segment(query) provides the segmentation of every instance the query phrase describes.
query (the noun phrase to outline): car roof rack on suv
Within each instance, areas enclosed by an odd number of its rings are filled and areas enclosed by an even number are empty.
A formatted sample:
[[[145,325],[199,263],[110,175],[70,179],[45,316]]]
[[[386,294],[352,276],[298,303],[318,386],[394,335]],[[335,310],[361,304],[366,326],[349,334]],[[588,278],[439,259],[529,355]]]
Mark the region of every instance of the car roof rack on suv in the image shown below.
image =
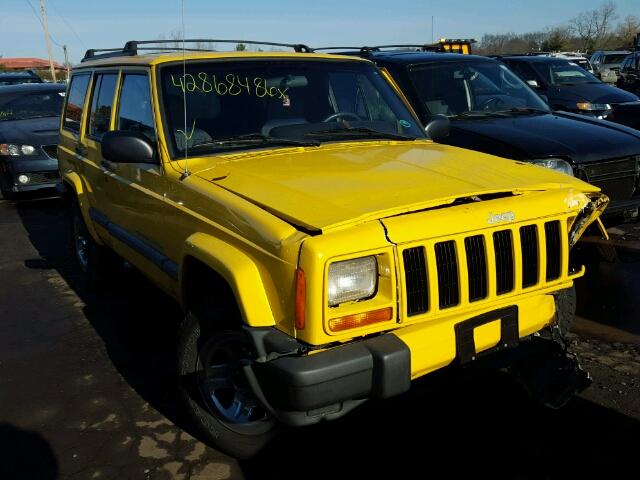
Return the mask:
[[[362,54],[366,54],[374,52],[378,52],[384,49],[390,49],[394,48],[399,49],[408,49],[413,48],[422,51],[440,52],[443,51],[439,44],[398,44],[394,45],[383,45],[373,46],[351,47],[322,47],[313,49],[314,52],[336,50],[342,50],[357,51]]]
[[[326,47],[314,48],[313,51],[326,51],[333,50],[356,51],[363,55],[370,54],[374,52],[379,52],[385,49],[415,49],[421,52],[456,53],[471,53],[470,46],[477,41],[474,39],[455,39],[442,38],[438,42],[430,44],[397,44],[370,46],[354,47]],[[465,52],[463,45],[467,47]]]
[[[184,51],[214,51],[210,48],[199,48],[199,44],[195,47],[186,47],[187,44],[217,43],[234,44],[257,45],[271,46],[292,48],[295,52],[302,53],[310,53],[314,51],[311,48],[303,44],[295,44],[242,40],[212,39],[174,39],[170,40],[145,40],[141,41],[133,40],[127,41],[123,48],[88,49],[85,54],[81,62],[97,59],[125,56],[135,56],[141,51],[182,51],[185,43]],[[147,45],[142,47],[139,45]]]

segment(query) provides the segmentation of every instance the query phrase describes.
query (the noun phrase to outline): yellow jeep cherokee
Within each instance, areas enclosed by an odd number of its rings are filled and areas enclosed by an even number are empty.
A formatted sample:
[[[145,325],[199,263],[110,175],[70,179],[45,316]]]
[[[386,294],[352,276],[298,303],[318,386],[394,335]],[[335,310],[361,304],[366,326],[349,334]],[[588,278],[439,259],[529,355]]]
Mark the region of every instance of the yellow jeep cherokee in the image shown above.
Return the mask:
[[[90,282],[106,274],[114,251],[180,303],[186,315],[178,342],[180,385],[190,412],[214,446],[242,458],[255,453],[272,435],[278,424],[305,425],[341,416],[368,398],[386,398],[408,391],[412,380],[445,367],[473,364],[480,357],[521,346],[539,332],[572,315],[570,301],[563,294],[584,271],[570,263],[569,250],[608,202],[596,187],[552,170],[431,142],[428,131],[444,127],[440,121],[424,130],[413,112],[383,73],[367,60],[311,53],[298,44],[291,53],[170,51],[156,42],[128,42],[124,48],[105,52],[91,51],[73,71],[60,128],[59,160],[65,191],[73,205],[73,243],[79,265]],[[139,47],[164,49],[164,53],[142,53]]]

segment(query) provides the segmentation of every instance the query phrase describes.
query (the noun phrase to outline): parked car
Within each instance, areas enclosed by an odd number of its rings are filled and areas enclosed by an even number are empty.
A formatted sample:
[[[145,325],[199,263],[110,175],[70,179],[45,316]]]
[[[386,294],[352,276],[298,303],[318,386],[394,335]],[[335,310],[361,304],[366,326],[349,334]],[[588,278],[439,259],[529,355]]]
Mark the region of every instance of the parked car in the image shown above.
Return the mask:
[[[563,59],[548,57],[512,56],[499,58],[541,95],[545,97],[553,110],[565,111],[621,123],[640,130],[640,98],[636,95],[600,81],[597,78],[571,62]],[[624,109],[629,115],[623,117],[616,114],[619,108]]]
[[[166,51],[159,54],[138,53],[138,41],[99,55],[91,50],[73,71],[60,130],[59,159],[65,190],[73,215],[73,245],[78,264],[88,282],[107,279],[114,251],[180,303],[186,315],[177,342],[179,384],[187,407],[204,438],[226,452],[242,458],[256,453],[273,435],[279,423],[300,426],[340,417],[370,398],[387,398],[408,391],[412,380],[450,366],[451,370],[485,361],[506,361],[521,379],[558,380],[558,365],[534,361],[525,353],[544,339],[532,335],[548,328],[561,334],[573,317],[572,283],[584,270],[569,262],[569,249],[606,206],[607,198],[594,186],[559,172],[431,142],[417,119],[382,73],[368,60],[313,53],[304,45],[287,45],[297,52],[165,52],[173,47],[167,42],[143,42]],[[563,387],[544,402],[559,407],[584,375],[561,350]],[[440,118],[427,131],[439,128]]]
[[[28,70],[24,71],[0,72],[0,86],[10,85],[14,85],[26,83],[43,83],[42,78],[38,76],[35,72]]]
[[[562,58],[567,60],[576,64],[587,71],[593,74],[594,70],[588,58],[587,58],[582,54],[578,52],[560,52],[549,55],[558,58]]]
[[[43,83],[39,84],[24,84],[0,87],[0,187],[4,198],[14,197],[21,193],[54,188],[60,183],[56,151],[58,140],[58,131],[65,91],[63,85]]]
[[[593,66],[595,74],[603,82],[615,84],[617,80],[617,75],[621,64],[625,57],[632,52],[625,50],[620,50],[618,51],[597,51],[592,54],[590,58],[590,61]]]
[[[605,223],[612,225],[628,220],[637,220],[640,203],[639,173],[640,159],[640,132],[626,127],[584,116],[561,112],[553,112],[543,100],[504,64],[488,57],[370,49],[345,52],[368,58],[389,72],[404,93],[424,125],[428,125],[438,115],[446,115],[451,123],[449,135],[436,138],[438,142],[479,151],[507,158],[535,163],[584,179],[600,187],[613,201],[605,214]],[[549,57],[531,57],[560,61]]]
[[[625,58],[621,66],[619,73],[617,84],[618,87],[634,93],[640,93],[640,51],[629,55]]]

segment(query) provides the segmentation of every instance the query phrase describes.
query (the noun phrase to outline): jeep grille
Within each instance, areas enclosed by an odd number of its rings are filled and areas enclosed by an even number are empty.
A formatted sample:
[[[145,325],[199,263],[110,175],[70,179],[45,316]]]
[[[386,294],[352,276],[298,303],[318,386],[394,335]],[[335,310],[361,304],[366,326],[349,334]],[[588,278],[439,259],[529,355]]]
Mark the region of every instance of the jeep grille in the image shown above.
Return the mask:
[[[427,242],[421,245],[408,247],[402,250],[406,315],[410,317],[436,310],[450,309],[465,304],[473,304],[510,295],[517,295],[526,289],[543,288],[562,278],[563,265],[567,263],[567,237],[566,222],[554,220],[547,222],[497,229],[478,235],[458,237],[450,240]],[[437,297],[437,306],[429,300]],[[464,264],[467,268],[458,268]]]

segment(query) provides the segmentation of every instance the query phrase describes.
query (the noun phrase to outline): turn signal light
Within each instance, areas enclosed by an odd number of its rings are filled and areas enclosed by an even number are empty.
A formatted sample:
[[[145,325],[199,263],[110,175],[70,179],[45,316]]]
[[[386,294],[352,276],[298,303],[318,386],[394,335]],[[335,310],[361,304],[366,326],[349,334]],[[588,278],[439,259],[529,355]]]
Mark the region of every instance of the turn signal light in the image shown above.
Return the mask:
[[[295,318],[295,327],[299,330],[304,329],[305,325],[305,320],[306,284],[306,280],[304,272],[299,266],[296,272]]]
[[[347,316],[345,316],[329,320],[329,329],[333,332],[337,332],[360,327],[391,320],[393,313],[393,309],[389,307],[381,309]]]

